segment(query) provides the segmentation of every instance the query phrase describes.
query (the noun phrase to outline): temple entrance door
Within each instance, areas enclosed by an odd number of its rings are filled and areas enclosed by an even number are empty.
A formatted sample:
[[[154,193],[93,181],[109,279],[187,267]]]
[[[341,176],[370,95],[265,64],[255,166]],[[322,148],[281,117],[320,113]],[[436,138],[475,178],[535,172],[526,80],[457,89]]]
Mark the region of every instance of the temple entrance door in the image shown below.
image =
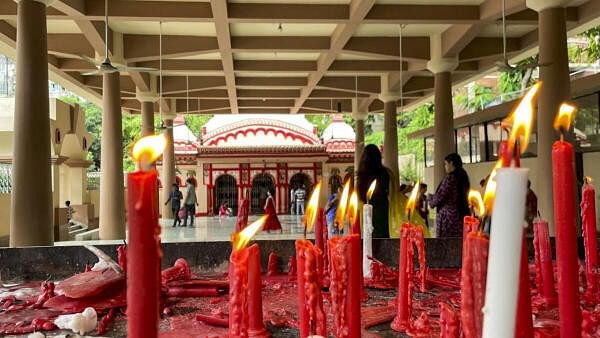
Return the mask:
[[[232,209],[233,215],[237,215],[238,201],[238,189],[236,179],[231,175],[226,174],[220,176],[216,179],[215,184],[213,196],[213,211],[215,215],[218,215],[219,207],[223,201],[228,201],[228,206]]]
[[[304,173],[295,173],[291,178],[289,184],[288,193],[290,196],[290,206],[293,212],[295,212],[295,205],[291,205],[291,190],[296,189],[302,186],[304,186],[306,193],[305,202],[307,202],[311,192],[312,192],[312,185],[310,177]]]
[[[262,173],[255,176],[252,181],[251,196],[251,208],[250,212],[253,214],[260,214],[264,213],[264,207],[267,197],[267,191],[270,191],[275,199],[275,187],[273,179],[269,174]]]

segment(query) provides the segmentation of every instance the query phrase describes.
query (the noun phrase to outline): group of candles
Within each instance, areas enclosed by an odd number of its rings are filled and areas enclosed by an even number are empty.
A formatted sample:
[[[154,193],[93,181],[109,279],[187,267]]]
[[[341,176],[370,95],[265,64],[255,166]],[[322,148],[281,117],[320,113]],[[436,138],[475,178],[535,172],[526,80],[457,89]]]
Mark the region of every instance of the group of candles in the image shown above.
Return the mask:
[[[484,197],[472,194],[468,197],[479,217],[467,216],[464,221],[461,322],[465,337],[511,337],[532,336],[533,330],[524,228],[525,200],[527,191],[528,169],[520,168],[519,154],[525,151],[533,118],[533,101],[541,84],[537,83],[527,94],[509,118],[513,125],[509,140],[501,143],[499,162],[488,180]],[[306,239],[296,240],[296,262],[300,337],[328,336],[321,292],[325,270],[329,270],[329,287],[336,337],[361,337],[361,303],[363,292],[363,277],[370,277],[372,218],[372,207],[368,202],[376,186],[375,180],[369,188],[362,214],[363,242],[361,247],[361,224],[357,192],[350,193],[349,182],[343,188],[334,223],[343,230],[346,218],[350,221],[350,234],[328,239],[319,203],[321,187],[319,183],[311,195],[304,222],[308,232],[315,226],[315,244]],[[158,326],[160,280],[160,228],[158,224],[157,193],[157,174],[151,165],[161,154],[166,142],[162,136],[149,136],[138,141],[133,148],[133,156],[137,161],[139,170],[128,175],[128,217],[129,237],[127,270],[128,337],[157,338]],[[534,242],[537,287],[541,296],[549,305],[558,300],[561,337],[581,337],[581,313],[579,305],[573,146],[561,137],[552,148],[553,179],[558,277],[558,294],[554,289],[552,258],[547,222],[537,219],[534,223]],[[246,246],[265,221],[264,217],[233,235],[230,271],[229,332],[231,336],[269,337],[262,319],[261,273],[260,254],[258,244]],[[421,289],[425,289],[424,243],[422,229],[409,221],[418,187],[417,183],[407,206],[408,221],[401,226],[398,307],[398,313],[391,326],[398,331],[406,331],[411,315],[414,244],[419,253]],[[595,198],[593,187],[587,179],[583,189],[581,207],[586,260],[587,293],[596,297],[598,293]],[[575,108],[563,103],[556,118],[555,128],[563,133],[569,129]],[[449,306],[442,306],[444,326],[455,333],[456,327],[447,324],[451,317]],[[492,214],[490,237],[482,233],[480,223]],[[323,259],[328,256],[329,264]]]

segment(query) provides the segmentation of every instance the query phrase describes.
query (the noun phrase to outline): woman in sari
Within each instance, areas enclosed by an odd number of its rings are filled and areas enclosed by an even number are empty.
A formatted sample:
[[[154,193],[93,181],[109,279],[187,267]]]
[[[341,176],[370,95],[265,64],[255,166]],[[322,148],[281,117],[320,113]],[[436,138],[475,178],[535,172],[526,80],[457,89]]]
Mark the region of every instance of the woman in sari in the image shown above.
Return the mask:
[[[267,191],[267,197],[264,209],[266,215],[268,216],[262,229],[269,232],[272,230],[277,230],[282,231],[282,228],[277,216],[274,199],[269,191]]]

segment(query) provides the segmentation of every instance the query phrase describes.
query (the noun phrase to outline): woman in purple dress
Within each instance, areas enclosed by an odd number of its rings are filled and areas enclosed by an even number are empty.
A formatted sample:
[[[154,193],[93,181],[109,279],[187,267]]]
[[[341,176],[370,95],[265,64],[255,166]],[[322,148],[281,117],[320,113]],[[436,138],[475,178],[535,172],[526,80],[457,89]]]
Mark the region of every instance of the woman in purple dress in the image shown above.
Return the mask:
[[[469,213],[468,198],[468,194],[470,187],[469,179],[468,175],[464,169],[461,157],[457,153],[453,153],[445,157],[444,165],[447,175],[440,184],[437,189],[435,194],[429,194],[428,201],[430,206],[437,209],[436,224],[436,237],[461,237],[463,230],[463,217]]]

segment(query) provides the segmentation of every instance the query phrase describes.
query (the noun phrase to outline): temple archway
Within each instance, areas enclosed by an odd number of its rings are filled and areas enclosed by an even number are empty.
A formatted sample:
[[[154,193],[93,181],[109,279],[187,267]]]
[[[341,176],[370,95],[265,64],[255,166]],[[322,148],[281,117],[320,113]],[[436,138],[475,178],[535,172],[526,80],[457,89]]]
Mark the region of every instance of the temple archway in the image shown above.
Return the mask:
[[[275,186],[274,181],[271,175],[264,173],[255,176],[252,181],[251,196],[251,214],[262,214],[264,211],[264,207],[267,197],[267,191],[269,191],[275,199]]]
[[[225,174],[218,177],[215,182],[213,197],[213,213],[218,216],[218,210],[221,204],[221,202],[226,201],[228,202],[228,206],[232,209],[234,215],[237,213],[238,201],[238,189],[236,179],[231,175]]]

